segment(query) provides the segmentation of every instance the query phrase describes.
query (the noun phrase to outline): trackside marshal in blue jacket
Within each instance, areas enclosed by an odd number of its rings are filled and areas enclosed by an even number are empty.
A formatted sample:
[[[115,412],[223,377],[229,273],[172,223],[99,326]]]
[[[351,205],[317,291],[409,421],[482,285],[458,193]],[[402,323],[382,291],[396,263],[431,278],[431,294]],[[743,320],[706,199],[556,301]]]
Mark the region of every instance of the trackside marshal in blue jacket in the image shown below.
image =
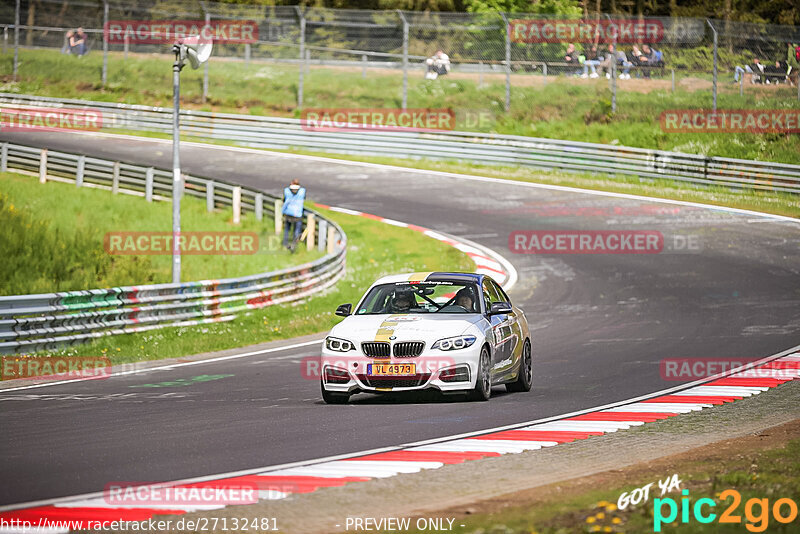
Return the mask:
[[[304,202],[306,194],[306,189],[300,186],[298,180],[293,180],[292,184],[284,189],[284,199],[282,211],[283,214],[294,217],[302,217],[303,213]]]

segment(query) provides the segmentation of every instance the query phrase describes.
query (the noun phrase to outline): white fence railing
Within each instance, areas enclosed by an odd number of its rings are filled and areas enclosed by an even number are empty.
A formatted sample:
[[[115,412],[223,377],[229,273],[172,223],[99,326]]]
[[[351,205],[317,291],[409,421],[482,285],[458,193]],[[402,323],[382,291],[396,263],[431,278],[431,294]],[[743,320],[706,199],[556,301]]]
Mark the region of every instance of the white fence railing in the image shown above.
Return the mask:
[[[232,320],[239,312],[298,300],[330,287],[345,274],[346,236],[337,224],[310,210],[306,210],[315,222],[313,244],[328,253],[316,261],[285,269],[236,278],[201,281],[0,297],[0,353],[26,352],[79,343],[103,336],[139,332],[173,326],[184,326]],[[104,188],[120,193],[139,195],[147,199],[171,197],[172,173],[166,170],[7,143],[0,146],[0,170],[19,170],[61,181],[71,181],[78,185]],[[188,176],[185,183],[185,194],[205,197],[209,210],[232,205],[234,196],[241,198],[241,210],[253,212],[258,220],[266,213],[274,213],[277,198],[262,192],[210,179]]]
[[[487,165],[521,165],[545,170],[632,176],[648,179],[664,179],[741,189],[800,193],[800,165],[716,157],[630,147],[519,136],[450,131],[423,132],[378,130],[350,127],[324,131],[312,128],[299,119],[189,111],[181,111],[181,128],[185,135],[203,139],[219,139],[259,148],[287,149],[296,148],[322,152],[467,161]],[[0,93],[0,104],[36,107],[90,108],[101,112],[103,128],[168,133],[172,131],[172,110],[164,108]]]

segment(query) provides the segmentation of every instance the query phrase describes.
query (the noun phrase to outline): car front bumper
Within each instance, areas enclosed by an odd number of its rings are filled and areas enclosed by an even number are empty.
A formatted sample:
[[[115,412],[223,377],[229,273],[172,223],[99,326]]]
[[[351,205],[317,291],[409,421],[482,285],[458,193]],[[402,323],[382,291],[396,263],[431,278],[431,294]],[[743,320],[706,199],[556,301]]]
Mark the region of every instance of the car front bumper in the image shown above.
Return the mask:
[[[418,357],[406,358],[372,358],[364,356],[331,351],[323,349],[320,364],[320,375],[325,391],[355,393],[360,391],[378,393],[382,392],[409,391],[428,389],[437,389],[443,392],[467,391],[474,388],[481,347],[477,343],[465,349],[448,351],[428,350]],[[376,376],[368,372],[370,364],[415,364],[416,375]],[[329,369],[335,370],[330,374]]]

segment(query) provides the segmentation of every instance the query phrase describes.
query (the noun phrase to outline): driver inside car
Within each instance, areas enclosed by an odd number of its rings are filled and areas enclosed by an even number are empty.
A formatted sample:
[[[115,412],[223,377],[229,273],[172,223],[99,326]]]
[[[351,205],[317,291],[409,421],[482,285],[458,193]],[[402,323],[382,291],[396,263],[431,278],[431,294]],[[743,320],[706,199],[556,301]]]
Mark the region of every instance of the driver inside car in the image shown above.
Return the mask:
[[[390,307],[391,309],[391,313],[407,313],[410,309],[415,301],[415,300],[411,293],[407,292],[404,292],[396,294]]]
[[[474,302],[472,292],[469,288],[465,287],[458,291],[456,295],[455,304],[465,309],[469,312],[474,312],[473,306]]]

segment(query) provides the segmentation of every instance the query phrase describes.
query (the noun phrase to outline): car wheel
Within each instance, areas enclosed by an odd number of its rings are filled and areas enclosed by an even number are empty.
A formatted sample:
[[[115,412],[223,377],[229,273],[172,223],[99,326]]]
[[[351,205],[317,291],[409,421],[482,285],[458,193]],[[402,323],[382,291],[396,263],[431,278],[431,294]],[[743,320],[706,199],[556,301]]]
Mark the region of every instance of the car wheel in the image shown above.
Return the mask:
[[[322,397],[325,403],[330,404],[347,404],[349,400],[350,395],[348,393],[330,392],[326,390],[321,381],[321,389]]]
[[[532,384],[532,354],[530,342],[526,339],[522,352],[520,364],[520,371],[517,380],[512,383],[506,384],[506,388],[508,392],[525,392],[530,391]]]
[[[476,380],[476,384],[474,388],[468,395],[469,400],[476,401],[488,401],[491,395],[491,362],[488,349],[485,346],[481,351]]]

